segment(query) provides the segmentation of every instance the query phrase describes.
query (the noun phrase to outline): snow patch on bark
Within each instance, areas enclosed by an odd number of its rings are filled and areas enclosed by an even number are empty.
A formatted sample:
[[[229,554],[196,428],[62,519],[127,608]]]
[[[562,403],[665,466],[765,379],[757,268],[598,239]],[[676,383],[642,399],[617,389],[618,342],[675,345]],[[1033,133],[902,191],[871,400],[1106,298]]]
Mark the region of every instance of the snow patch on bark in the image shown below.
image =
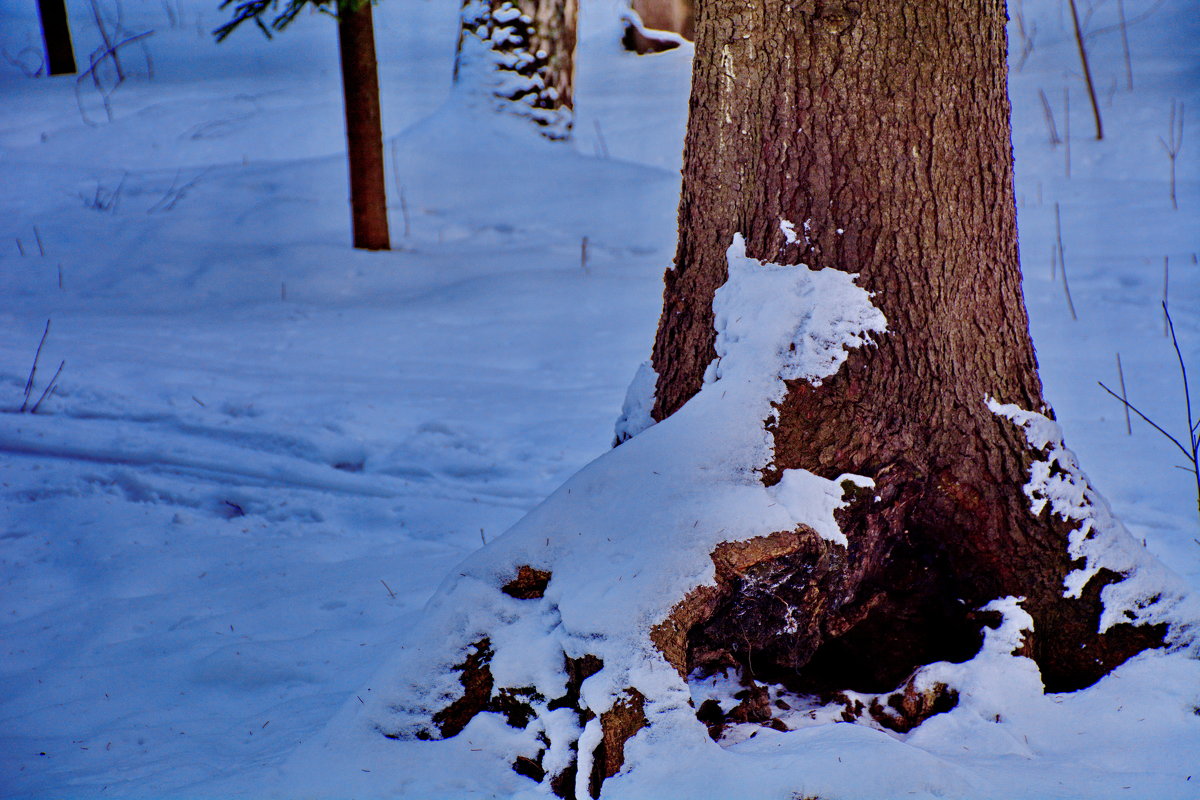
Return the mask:
[[[888,324],[882,312],[871,303],[871,294],[853,283],[858,275],[830,269],[812,270],[805,265],[789,266],[761,262],[746,255],[744,238],[737,233],[727,251],[729,278],[716,292],[714,300],[717,357],[705,373],[706,384],[725,379],[759,407],[781,399],[786,389],[782,381],[803,379],[816,386],[839,370],[851,350],[872,343],[872,334],[886,333]]]
[[[1064,597],[1078,598],[1089,581],[1104,568],[1122,575],[1123,580],[1107,585],[1100,594],[1104,609],[1098,630],[1102,633],[1118,623],[1149,624],[1180,621],[1180,605],[1186,595],[1181,580],[1147,553],[1114,515],[1105,499],[1091,486],[1072,451],[1065,446],[1061,427],[1043,414],[1024,410],[1014,404],[1002,404],[989,396],[986,400],[989,410],[1021,428],[1031,449],[1044,455],[1030,464],[1030,479],[1023,489],[1030,502],[1030,510],[1036,517],[1045,511],[1075,525],[1069,535],[1068,553],[1073,561],[1082,561],[1083,565],[1067,574],[1064,580]]]
[[[788,220],[780,220],[780,231],[784,234],[786,243],[790,245],[799,242],[794,223]]]

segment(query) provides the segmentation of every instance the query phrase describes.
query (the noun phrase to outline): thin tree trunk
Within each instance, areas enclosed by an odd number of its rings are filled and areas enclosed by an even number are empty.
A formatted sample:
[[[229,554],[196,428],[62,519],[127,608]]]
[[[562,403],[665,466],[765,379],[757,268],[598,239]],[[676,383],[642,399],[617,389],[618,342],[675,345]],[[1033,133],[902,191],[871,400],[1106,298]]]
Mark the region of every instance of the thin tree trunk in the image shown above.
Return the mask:
[[[75,74],[77,69],[71,38],[65,0],[39,0],[38,4],[47,59],[48,75]]]
[[[356,8],[351,0],[340,9],[338,24],[349,162],[354,247],[371,250],[390,250],[387,215],[381,118],[371,2],[363,2]]]
[[[1026,644],[1050,690],[1070,690],[1091,684],[1131,655],[1162,640],[1163,628],[1118,625],[1099,635],[1100,590],[1120,576],[1102,569],[1075,600],[1064,599],[1063,580],[1073,567],[1066,545],[1072,526],[1046,511],[1034,517],[1024,490],[1033,456],[1020,430],[988,409],[986,397],[1046,414],[1021,291],[1013,193],[1003,0],[935,0],[919,3],[801,0],[788,6],[709,0],[700,2],[676,267],[667,273],[664,308],[652,358],[658,377],[655,418],[664,419],[698,391],[714,352],[713,295],[727,278],[726,251],[735,232],[745,235],[748,254],[765,261],[854,272],[887,318],[889,331],[872,347],[855,350],[837,375],[818,386],[795,380],[767,426],[774,436],[775,458],[761,478],[771,485],[788,469],[804,469],[830,479],[849,472],[874,479],[874,495],[839,514],[851,546],[843,553],[816,539],[752,568],[777,587],[769,596],[753,593],[753,580],[732,581],[704,611],[681,608],[676,624],[687,632],[688,670],[731,656],[759,677],[807,689],[891,690],[918,665],[973,656],[981,641],[979,607],[1000,596],[1022,596],[1037,628]],[[797,631],[782,631],[781,599],[806,614]],[[790,220],[800,235],[790,244],[779,223]]]

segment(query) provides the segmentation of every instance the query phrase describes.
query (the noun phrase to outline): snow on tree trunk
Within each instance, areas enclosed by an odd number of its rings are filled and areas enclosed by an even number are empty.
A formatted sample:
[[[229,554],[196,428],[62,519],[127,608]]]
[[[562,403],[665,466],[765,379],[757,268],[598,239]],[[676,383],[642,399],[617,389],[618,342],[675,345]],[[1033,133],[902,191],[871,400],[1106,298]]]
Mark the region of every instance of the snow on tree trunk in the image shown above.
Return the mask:
[[[356,7],[351,3],[344,4],[339,13],[338,27],[348,149],[354,248],[372,250],[390,250],[386,203],[381,116],[371,3],[367,0]]]
[[[574,55],[576,43],[577,0],[466,0],[462,8],[462,22],[455,68],[455,81],[472,92],[479,92],[493,108],[529,118],[551,139],[563,139],[570,135],[573,118]]]

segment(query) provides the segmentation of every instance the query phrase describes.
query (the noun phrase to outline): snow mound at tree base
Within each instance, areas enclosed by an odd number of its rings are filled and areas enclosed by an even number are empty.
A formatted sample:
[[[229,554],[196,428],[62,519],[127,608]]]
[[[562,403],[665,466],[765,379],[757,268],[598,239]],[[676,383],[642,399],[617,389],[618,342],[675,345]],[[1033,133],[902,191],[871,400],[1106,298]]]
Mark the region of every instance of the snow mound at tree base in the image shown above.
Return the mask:
[[[602,788],[605,797],[735,797],[753,784],[755,797],[813,796],[827,789],[860,797],[930,796],[971,797],[1055,796],[1044,788],[1031,795],[993,792],[996,771],[1035,773],[1063,752],[1050,746],[1091,731],[1091,716],[1108,712],[1114,678],[1064,700],[1045,695],[1035,664],[1013,654],[1031,621],[1011,597],[988,607],[1004,616],[977,657],[965,664],[931,664],[913,679],[914,692],[944,685],[958,694],[957,706],[907,733],[837,723],[785,730],[757,725],[719,746],[696,714],[704,699],[653,641],[655,631],[688,594],[717,581],[713,554],[722,543],[745,542],[789,531],[818,536],[831,548],[845,547],[834,515],[847,489],[869,488],[870,481],[854,475],[831,481],[794,469],[777,486],[764,487],[758,471],[771,457],[771,439],[762,426],[787,377],[816,383],[838,371],[849,350],[886,331],[886,322],[849,274],[759,263],[747,258],[739,236],[729,250],[730,278],[714,302],[718,327],[717,354],[701,392],[681,410],[585,467],[506,534],[461,564],[442,584],[404,650],[345,709],[321,740],[302,748],[286,772],[313,790],[405,796],[595,796]],[[1152,660],[1164,674],[1200,676],[1200,665],[1183,657],[1146,654],[1119,670],[1119,677]],[[1158,708],[1172,719],[1170,734],[1200,738],[1200,719]],[[949,762],[941,757],[957,747],[979,747],[979,773]],[[307,763],[346,765],[335,774],[313,775]],[[453,767],[464,759],[473,764],[465,774]]]

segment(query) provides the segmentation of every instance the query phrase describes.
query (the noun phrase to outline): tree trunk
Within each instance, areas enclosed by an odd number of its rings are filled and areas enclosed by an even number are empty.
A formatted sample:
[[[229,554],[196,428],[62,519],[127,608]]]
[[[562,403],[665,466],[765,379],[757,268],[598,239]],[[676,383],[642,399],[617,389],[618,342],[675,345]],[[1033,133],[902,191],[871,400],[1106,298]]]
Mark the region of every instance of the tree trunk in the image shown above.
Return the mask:
[[[760,260],[853,272],[889,321],[876,346],[854,350],[838,374],[818,385],[793,380],[768,425],[776,450],[761,479],[770,486],[788,469],[804,469],[828,479],[850,472],[875,480],[873,495],[838,513],[848,551],[813,537],[733,573],[703,610],[679,610],[688,671],[734,659],[757,677],[805,690],[842,689],[886,691],[898,686],[915,667],[939,660],[965,661],[979,649],[981,623],[974,610],[999,597],[1019,596],[1036,623],[1025,649],[1039,664],[1048,691],[1072,690],[1090,685],[1133,654],[1162,642],[1163,627],[1117,624],[1100,635],[1101,589],[1122,577],[1109,569],[1096,572],[1076,599],[1064,598],[1064,578],[1079,565],[1068,553],[1068,537],[1077,526],[1045,510],[1034,516],[1025,488],[1034,454],[1018,426],[989,409],[986,398],[1047,415],[1021,292],[1013,189],[1003,0],[932,0],[920,3],[844,0],[799,0],[791,4],[707,0],[700,3],[676,265],[665,277],[664,309],[652,356],[657,375],[655,419],[671,415],[699,390],[714,352],[713,292],[727,280],[726,250],[735,232],[744,234],[748,254]],[[798,630],[784,631],[779,602],[803,610]],[[768,594],[753,590],[764,575],[778,587]]]
[[[68,22],[65,0],[39,0],[38,4],[47,59],[48,75],[75,74],[77,70]]]
[[[455,82],[472,84],[468,90],[482,89],[494,107],[532,119],[549,139],[564,139],[570,135],[573,113],[574,62],[578,0],[465,0],[455,67]]]
[[[357,5],[351,0],[340,7],[338,24],[348,148],[354,248],[386,251],[390,246],[387,216],[381,119],[371,3],[367,1]]]

